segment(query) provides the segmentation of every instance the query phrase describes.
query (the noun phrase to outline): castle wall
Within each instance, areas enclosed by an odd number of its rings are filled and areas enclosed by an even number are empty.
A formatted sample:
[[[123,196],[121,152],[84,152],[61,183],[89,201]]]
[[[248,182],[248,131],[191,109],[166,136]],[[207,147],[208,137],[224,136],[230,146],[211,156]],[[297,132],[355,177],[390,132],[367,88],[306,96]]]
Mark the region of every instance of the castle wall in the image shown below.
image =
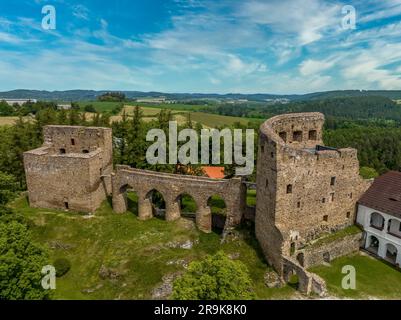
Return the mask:
[[[257,173],[256,235],[268,260],[278,272],[282,272],[282,256],[288,256],[295,255],[299,249],[328,232],[334,232],[354,223],[356,210],[356,202],[362,193],[368,188],[369,184],[359,176],[359,164],[356,150],[347,148],[343,149],[335,149],[322,146],[322,129],[324,122],[324,116],[319,113],[304,113],[276,116],[266,121],[261,127],[260,131]]]
[[[147,219],[153,217],[152,207],[149,193],[155,190],[161,193],[166,203],[166,220],[174,220],[180,217],[180,208],[179,201],[181,195],[188,194],[193,198],[197,205],[196,221],[199,229],[205,232],[210,232],[212,221],[210,208],[207,201],[214,195],[220,196],[225,201],[226,207],[226,221],[225,230],[229,230],[239,224],[241,221],[245,207],[245,202],[246,188],[241,178],[225,179],[213,179],[204,177],[163,173],[145,170],[141,170],[119,165],[113,177],[113,208],[115,212],[122,213],[127,211],[127,206],[126,191],[128,188],[135,191],[138,196],[138,214],[140,219]]]
[[[324,243],[320,245],[313,245],[297,252],[297,256],[300,254],[304,254],[303,259],[303,267],[307,269],[313,266],[320,265],[328,263],[337,258],[343,256],[358,252],[361,245],[362,237],[362,232],[356,234],[347,236],[341,239],[337,239],[329,243]]]
[[[33,207],[52,208],[86,212],[94,212],[111,191],[112,153],[112,140],[111,129],[105,128],[90,128],[75,126],[45,126],[44,131],[44,143],[42,147],[24,153],[24,161],[30,205]]]

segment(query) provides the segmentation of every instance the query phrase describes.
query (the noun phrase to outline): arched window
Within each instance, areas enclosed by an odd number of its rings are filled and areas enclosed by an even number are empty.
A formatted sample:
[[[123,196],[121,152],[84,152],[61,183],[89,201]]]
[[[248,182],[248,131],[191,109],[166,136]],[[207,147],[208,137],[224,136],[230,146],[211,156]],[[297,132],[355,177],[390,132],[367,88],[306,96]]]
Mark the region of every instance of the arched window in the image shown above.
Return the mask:
[[[383,230],[385,221],[382,215],[376,212],[374,212],[371,214],[370,221],[370,226],[376,229]]]
[[[398,252],[397,248],[392,244],[388,243],[386,246],[386,259],[392,263],[396,264],[396,260]]]

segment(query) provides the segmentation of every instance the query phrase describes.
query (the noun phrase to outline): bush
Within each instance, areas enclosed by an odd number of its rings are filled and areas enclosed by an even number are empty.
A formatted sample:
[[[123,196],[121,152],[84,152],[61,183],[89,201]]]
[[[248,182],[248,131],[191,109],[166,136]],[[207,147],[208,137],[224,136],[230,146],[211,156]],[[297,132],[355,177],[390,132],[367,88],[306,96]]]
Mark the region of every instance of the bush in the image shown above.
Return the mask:
[[[186,300],[220,300],[243,299],[253,299],[255,296],[251,289],[252,285],[247,268],[242,262],[229,259],[221,250],[212,256],[208,256],[201,261],[195,261],[190,264],[187,273],[183,276],[175,281],[173,285],[173,299]]]
[[[5,205],[9,202],[15,198],[17,189],[18,189],[18,184],[15,177],[12,175],[1,172],[0,173],[0,205]]]
[[[365,179],[370,179],[375,178],[379,176],[378,172],[373,168],[367,167],[361,167],[360,170],[360,175]]]
[[[27,300],[46,299],[50,298],[51,292],[42,288],[41,281],[43,277],[41,271],[43,267],[49,264],[47,259],[48,255],[47,251],[39,245],[34,242],[29,231],[26,226],[15,221],[11,221],[7,223],[0,222],[0,300]]]
[[[59,258],[54,261],[54,264],[53,264],[56,270],[56,275],[57,277],[61,277],[67,273],[70,269],[71,268],[71,264],[69,260],[64,258]]]
[[[121,103],[119,104],[115,107],[113,108],[111,112],[113,115],[117,115],[118,114],[123,110],[124,105],[125,104]]]
[[[93,105],[87,105],[84,107],[84,111],[86,112],[95,113],[97,112]]]

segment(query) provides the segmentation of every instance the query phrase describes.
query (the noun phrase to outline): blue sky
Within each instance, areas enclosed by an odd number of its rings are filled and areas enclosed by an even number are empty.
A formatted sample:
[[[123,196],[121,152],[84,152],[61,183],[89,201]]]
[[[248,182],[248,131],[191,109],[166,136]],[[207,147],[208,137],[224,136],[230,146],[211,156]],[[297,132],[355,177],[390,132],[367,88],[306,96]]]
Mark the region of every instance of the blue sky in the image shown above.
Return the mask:
[[[91,0],[28,0],[0,0],[0,90],[24,89],[58,90],[76,89],[224,93],[232,92],[251,93],[299,93],[343,89],[401,89],[401,0],[362,1],[294,0],[159,0],[117,0],[113,1]],[[41,24],[43,16],[42,7],[48,4],[55,6],[57,23],[56,30],[43,30]],[[343,5],[352,5],[356,10],[356,29],[342,28]]]

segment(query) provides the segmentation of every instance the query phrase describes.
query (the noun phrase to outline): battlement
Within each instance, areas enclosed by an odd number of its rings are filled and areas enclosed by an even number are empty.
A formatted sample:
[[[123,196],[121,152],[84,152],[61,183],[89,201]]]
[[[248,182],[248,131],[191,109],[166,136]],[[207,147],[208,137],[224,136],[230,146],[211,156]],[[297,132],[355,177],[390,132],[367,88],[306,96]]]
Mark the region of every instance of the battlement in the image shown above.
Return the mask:
[[[322,130],[324,122],[324,115],[320,113],[296,113],[292,114],[280,115],[271,118],[261,125],[261,132],[263,133],[273,141],[282,146],[286,146],[290,148],[300,149],[313,147],[319,144],[322,145]]]

